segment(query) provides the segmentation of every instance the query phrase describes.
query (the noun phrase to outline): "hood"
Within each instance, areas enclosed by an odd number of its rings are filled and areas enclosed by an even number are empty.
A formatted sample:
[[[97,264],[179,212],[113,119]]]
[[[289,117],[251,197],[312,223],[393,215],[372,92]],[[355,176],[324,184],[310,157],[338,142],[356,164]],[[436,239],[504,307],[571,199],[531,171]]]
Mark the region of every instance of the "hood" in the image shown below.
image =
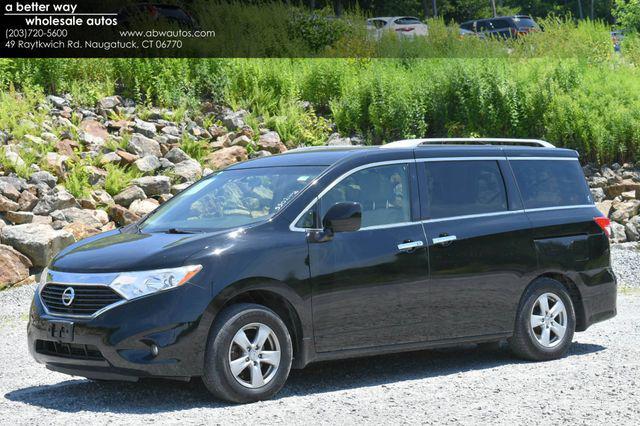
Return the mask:
[[[132,232],[121,230],[114,230],[83,240],[68,247],[59,253],[50,264],[51,269],[64,272],[93,273],[100,273],[158,269],[182,266],[189,257],[199,251],[208,249],[211,244],[216,244],[228,234],[229,230],[212,233],[182,234]]]

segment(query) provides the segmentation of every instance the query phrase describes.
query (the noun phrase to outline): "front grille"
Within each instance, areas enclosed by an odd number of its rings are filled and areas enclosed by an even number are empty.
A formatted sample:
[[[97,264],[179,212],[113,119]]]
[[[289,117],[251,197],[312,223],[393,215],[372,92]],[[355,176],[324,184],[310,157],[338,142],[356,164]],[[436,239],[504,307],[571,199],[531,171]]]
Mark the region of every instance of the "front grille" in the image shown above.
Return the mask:
[[[97,346],[71,343],[64,343],[41,340],[36,340],[36,352],[41,354],[69,358],[87,360],[105,360]]]
[[[90,316],[96,312],[110,305],[123,300],[121,296],[108,286],[100,285],[72,285],[49,283],[43,288],[40,294],[42,301],[50,313],[59,314]],[[73,288],[75,295],[70,305],[66,306],[63,302],[63,294],[69,287]]]

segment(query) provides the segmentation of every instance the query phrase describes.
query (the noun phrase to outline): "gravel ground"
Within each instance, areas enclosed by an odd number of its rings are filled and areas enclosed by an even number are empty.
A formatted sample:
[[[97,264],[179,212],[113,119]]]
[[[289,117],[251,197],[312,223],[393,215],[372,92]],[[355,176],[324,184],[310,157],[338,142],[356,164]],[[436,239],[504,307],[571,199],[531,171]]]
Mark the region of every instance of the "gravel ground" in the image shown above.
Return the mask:
[[[618,279],[618,283],[620,287],[633,288],[640,288],[640,249],[638,243],[624,243],[612,245],[611,260]]]
[[[72,424],[137,423],[225,424],[270,423],[306,424],[401,423],[472,424],[483,423],[520,424],[594,423],[640,424],[640,291],[623,289],[618,300],[619,315],[612,320],[595,325],[586,332],[577,334],[567,358],[544,363],[529,363],[513,359],[506,349],[482,350],[474,346],[444,350],[418,352],[312,365],[302,371],[294,371],[277,399],[243,406],[225,404],[211,399],[199,381],[184,383],[151,380],[138,383],[96,383],[51,372],[34,362],[28,354],[25,333],[28,308],[34,288],[29,286],[0,292],[0,424]],[[635,249],[615,247],[614,257],[617,273],[629,287],[638,287],[640,255]]]

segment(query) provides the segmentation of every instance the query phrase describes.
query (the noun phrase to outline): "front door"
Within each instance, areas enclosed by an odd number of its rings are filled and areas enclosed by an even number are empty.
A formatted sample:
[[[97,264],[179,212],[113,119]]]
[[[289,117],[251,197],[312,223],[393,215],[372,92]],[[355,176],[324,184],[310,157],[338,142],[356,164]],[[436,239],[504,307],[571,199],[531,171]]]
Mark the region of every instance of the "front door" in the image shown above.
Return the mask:
[[[426,339],[426,312],[418,301],[425,301],[427,289],[428,264],[422,224],[413,220],[411,205],[412,162],[369,167],[349,175],[327,192],[319,201],[320,218],[335,203],[348,201],[361,203],[363,212],[361,229],[355,232],[337,233],[330,241],[309,244],[310,266],[313,288],[313,316],[316,351],[320,352],[422,341]]]

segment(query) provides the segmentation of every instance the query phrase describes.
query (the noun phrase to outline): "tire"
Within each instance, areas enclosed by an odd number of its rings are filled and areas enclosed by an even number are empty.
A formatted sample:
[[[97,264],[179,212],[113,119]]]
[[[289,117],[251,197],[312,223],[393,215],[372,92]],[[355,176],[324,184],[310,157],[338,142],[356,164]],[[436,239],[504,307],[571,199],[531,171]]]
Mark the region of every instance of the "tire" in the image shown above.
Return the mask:
[[[517,357],[534,361],[542,361],[551,360],[563,357],[572,343],[576,321],[573,303],[565,287],[557,281],[547,278],[539,278],[528,287],[521,301],[515,323],[514,335],[509,340],[510,349]],[[548,308],[547,313],[543,312],[545,297]],[[558,301],[563,302],[557,306]]]
[[[290,372],[293,356],[291,337],[285,324],[273,311],[263,306],[255,304],[242,303],[230,306],[221,312],[211,328],[206,348],[203,381],[208,390],[217,398],[234,403],[248,403],[272,398],[284,385]],[[256,349],[256,344],[264,338],[264,344]],[[262,375],[262,383],[258,377]]]

